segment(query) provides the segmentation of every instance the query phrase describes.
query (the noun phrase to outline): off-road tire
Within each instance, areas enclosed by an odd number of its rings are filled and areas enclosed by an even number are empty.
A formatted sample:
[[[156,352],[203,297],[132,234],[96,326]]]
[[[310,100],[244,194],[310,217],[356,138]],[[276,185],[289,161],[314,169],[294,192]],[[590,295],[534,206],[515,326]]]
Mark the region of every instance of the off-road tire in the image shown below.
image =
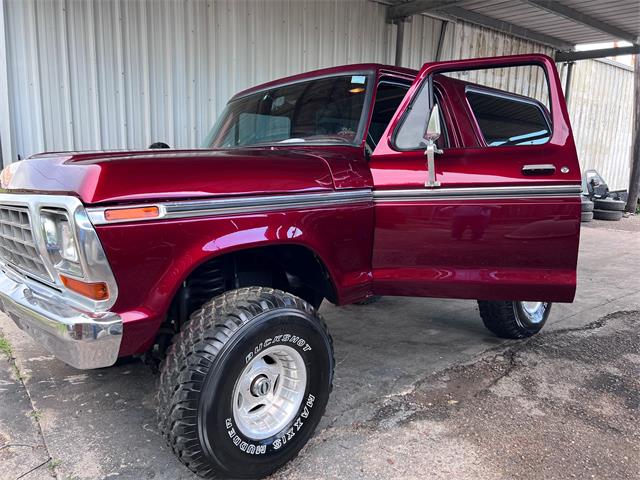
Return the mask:
[[[587,223],[593,220],[594,214],[592,211],[588,211],[586,212],[582,212],[581,215],[581,222],[583,223]]]
[[[522,302],[506,301],[478,301],[480,315],[486,328],[499,337],[509,339],[520,339],[529,337],[539,332],[546,322],[551,308],[551,303],[545,303],[543,316],[534,322],[530,320],[529,316],[522,306]]]
[[[623,215],[623,211],[606,210],[594,209],[593,213],[595,219],[599,220],[614,221],[618,221],[622,219]]]
[[[627,203],[621,200],[616,200],[612,198],[605,198],[603,199],[594,199],[594,203],[595,209],[603,211],[603,210],[610,211],[618,211],[623,212]]]
[[[190,320],[175,338],[161,367],[158,397],[158,416],[160,432],[180,461],[202,478],[260,478],[271,474],[292,459],[307,442],[323,415],[332,386],[334,365],[333,344],[325,323],[313,307],[303,300],[288,293],[270,288],[250,287],[228,292],[212,299],[191,315]],[[262,440],[252,440],[243,434],[235,423],[231,392],[253,353],[266,344],[284,344],[286,338],[287,346],[298,350],[306,367],[306,385],[302,404],[293,420],[273,437]]]

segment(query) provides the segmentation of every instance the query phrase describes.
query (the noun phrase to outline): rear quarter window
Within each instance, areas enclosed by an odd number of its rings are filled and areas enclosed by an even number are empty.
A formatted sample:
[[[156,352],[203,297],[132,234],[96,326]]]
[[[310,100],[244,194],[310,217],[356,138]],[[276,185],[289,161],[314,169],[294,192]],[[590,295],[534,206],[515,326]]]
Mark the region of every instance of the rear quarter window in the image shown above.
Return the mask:
[[[487,146],[493,147],[511,145],[534,145],[547,143],[551,135],[551,128],[546,111],[539,101],[522,96],[472,89],[467,89],[466,96],[481,133]]]

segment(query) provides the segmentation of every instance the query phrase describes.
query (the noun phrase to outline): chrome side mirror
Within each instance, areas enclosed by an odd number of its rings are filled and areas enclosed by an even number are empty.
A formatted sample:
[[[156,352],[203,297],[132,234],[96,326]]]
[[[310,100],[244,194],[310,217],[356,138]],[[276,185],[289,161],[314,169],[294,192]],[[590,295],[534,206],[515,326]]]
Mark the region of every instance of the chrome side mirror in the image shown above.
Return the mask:
[[[425,130],[424,139],[426,140],[427,144],[436,142],[440,137],[441,135],[441,126],[440,119],[439,108],[437,104],[435,104],[432,109],[430,115],[426,131]]]
[[[428,188],[439,187],[441,183],[436,180],[435,163],[435,154],[441,154],[444,152],[436,147],[436,141],[441,137],[441,123],[440,119],[439,108],[436,103],[432,108],[426,130],[424,134],[424,139],[426,143],[425,155],[427,159],[428,180],[424,186]]]

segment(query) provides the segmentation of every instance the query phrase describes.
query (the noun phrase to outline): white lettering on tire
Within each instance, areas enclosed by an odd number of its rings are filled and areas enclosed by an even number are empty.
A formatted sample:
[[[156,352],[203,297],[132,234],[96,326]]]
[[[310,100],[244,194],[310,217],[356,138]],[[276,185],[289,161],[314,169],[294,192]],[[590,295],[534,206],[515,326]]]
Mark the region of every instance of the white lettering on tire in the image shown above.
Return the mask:
[[[289,428],[284,434],[274,441],[272,445],[274,450],[278,450],[287,443],[292,440],[296,433],[301,429],[304,424],[303,420],[309,417],[310,410],[313,406],[315,400],[315,396],[308,394],[307,401],[300,415],[295,421],[292,427]]]
[[[245,358],[246,365],[265,348],[278,343],[290,343],[300,348],[301,348],[304,353],[313,349],[306,341],[306,340],[298,336],[289,334],[283,334],[268,338],[258,344],[252,351],[248,352]]]
[[[308,418],[311,410],[315,401],[315,395],[309,394],[305,403],[302,411],[291,427],[287,430],[280,437],[275,439],[271,445],[274,451],[277,451],[293,439],[298,431],[305,425],[303,420]],[[250,443],[242,439],[236,432],[233,426],[233,422],[231,418],[225,419],[225,425],[228,434],[234,445],[244,452],[251,455],[261,455],[266,453],[267,449],[267,445],[263,444],[256,444]]]

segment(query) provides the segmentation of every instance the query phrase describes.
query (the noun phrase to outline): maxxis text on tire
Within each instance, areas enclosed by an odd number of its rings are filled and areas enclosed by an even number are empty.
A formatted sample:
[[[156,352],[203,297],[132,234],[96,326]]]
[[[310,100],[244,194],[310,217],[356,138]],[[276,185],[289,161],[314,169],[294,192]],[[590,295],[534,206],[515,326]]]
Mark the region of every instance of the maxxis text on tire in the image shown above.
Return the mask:
[[[551,303],[547,302],[527,302],[505,301],[480,301],[479,299],[478,303],[480,314],[484,324],[490,331],[499,337],[510,339],[519,339],[529,337],[539,332],[546,322],[551,308]],[[526,304],[535,304],[539,303],[540,307],[533,315],[525,308]]]
[[[623,212],[621,211],[606,210],[594,209],[593,213],[595,219],[600,220],[613,221],[617,221],[621,220],[623,216]]]
[[[604,199],[594,199],[594,203],[595,209],[601,210],[614,211],[618,211],[623,212],[625,208],[626,204],[623,200],[617,200],[610,198],[606,198]]]
[[[293,458],[308,441],[323,415],[332,386],[334,363],[332,342],[325,323],[312,306],[303,300],[290,294],[269,288],[251,287],[231,291],[214,298],[192,314],[190,320],[176,337],[161,368],[158,402],[159,428],[172,450],[189,469],[204,478],[261,478],[275,471]],[[302,359],[306,374],[300,378],[303,391],[299,407],[292,407],[292,419],[281,430],[267,438],[251,437],[239,427],[238,420],[234,415],[236,387],[250,362],[271,348],[287,349]]]
[[[592,211],[588,211],[586,212],[582,212],[581,215],[581,221],[582,223],[586,223],[592,221],[594,215]]]

